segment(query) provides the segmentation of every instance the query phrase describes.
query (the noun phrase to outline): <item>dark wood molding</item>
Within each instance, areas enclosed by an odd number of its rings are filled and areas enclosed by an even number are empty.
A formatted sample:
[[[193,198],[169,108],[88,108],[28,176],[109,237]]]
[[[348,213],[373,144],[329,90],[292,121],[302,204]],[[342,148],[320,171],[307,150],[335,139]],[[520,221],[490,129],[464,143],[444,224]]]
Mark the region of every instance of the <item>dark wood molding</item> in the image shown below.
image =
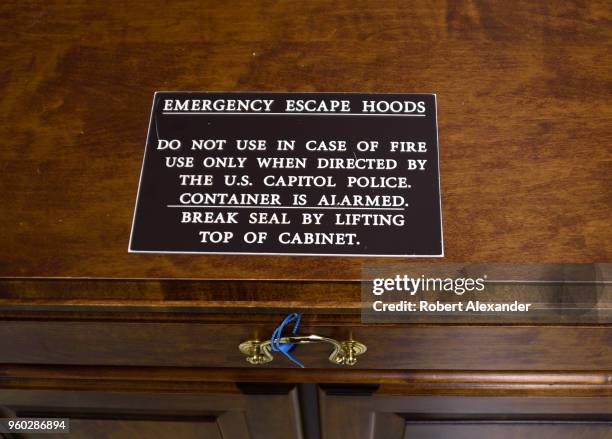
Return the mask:
[[[349,389],[351,384],[358,389],[368,386],[368,393],[385,394],[496,395],[563,395],[612,396],[612,371],[467,371],[421,371],[294,369],[275,370],[271,369],[239,368],[128,367],[70,366],[37,365],[33,366],[3,364],[0,368],[0,388],[44,389],[88,389],[145,390],[201,392],[243,392],[250,389],[249,393],[266,393],[262,387],[272,382],[283,387],[283,392],[294,383],[323,383],[327,389]]]

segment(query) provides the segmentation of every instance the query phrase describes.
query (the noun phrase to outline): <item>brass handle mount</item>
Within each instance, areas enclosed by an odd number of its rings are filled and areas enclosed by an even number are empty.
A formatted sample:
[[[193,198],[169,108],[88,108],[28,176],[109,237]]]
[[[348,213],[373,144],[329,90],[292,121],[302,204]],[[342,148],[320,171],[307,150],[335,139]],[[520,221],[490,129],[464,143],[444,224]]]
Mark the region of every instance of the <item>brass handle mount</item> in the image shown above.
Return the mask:
[[[317,343],[328,343],[333,346],[333,350],[329,357],[329,361],[334,364],[351,366],[356,364],[357,357],[365,353],[367,349],[365,345],[357,341],[353,340],[338,341],[334,339],[313,334],[310,335],[288,336],[280,338],[280,343],[306,344]],[[239,345],[239,349],[246,357],[246,361],[252,364],[257,365],[268,363],[274,360],[272,353],[271,341],[248,340]]]

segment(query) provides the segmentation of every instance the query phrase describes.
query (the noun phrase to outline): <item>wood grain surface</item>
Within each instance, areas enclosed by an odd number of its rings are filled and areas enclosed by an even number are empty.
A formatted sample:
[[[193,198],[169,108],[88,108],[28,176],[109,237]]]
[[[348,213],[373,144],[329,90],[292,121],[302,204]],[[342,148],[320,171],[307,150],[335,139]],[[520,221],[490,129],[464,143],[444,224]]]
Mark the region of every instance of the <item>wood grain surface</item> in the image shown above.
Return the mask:
[[[76,2],[7,0],[0,4],[0,114],[0,277],[69,277],[235,279],[359,279],[363,258],[160,255],[128,254],[127,247],[152,96],[155,90],[434,92],[438,94],[442,199],[446,261],[604,262],[612,259],[611,91],[610,70],[612,4],[608,1],[393,1],[179,2],[134,1]]]
[[[366,345],[368,351],[359,358],[354,369],[409,370],[564,371],[607,371],[606,385],[610,386],[612,357],[612,332],[609,326],[572,327],[550,326],[476,326],[343,325],[335,323],[304,324],[300,328],[300,334],[316,334],[340,341],[354,339]],[[282,370],[296,366],[278,352],[272,362],[256,367],[248,364],[237,345],[246,340],[264,340],[268,338],[279,320],[267,324],[250,322],[237,315],[215,324],[145,322],[67,321],[4,321],[0,327],[1,364],[108,366],[142,366],[220,368],[225,367]],[[308,368],[331,370],[348,368],[329,363],[331,349],[328,344],[314,344],[297,348],[294,352]]]
[[[56,388],[88,390],[101,389],[109,391],[159,391],[176,390],[207,393],[238,393],[240,383],[257,384],[280,390],[285,386],[295,383],[317,383],[340,388],[348,384],[358,387],[370,385],[371,393],[393,395],[423,394],[450,395],[541,395],[570,394],[574,396],[612,396],[612,373],[599,371],[584,372],[482,371],[418,371],[334,369],[283,369],[281,374],[277,369],[231,368],[145,367],[71,366],[2,364],[0,368],[3,389],[17,389],[26,387],[39,390]]]

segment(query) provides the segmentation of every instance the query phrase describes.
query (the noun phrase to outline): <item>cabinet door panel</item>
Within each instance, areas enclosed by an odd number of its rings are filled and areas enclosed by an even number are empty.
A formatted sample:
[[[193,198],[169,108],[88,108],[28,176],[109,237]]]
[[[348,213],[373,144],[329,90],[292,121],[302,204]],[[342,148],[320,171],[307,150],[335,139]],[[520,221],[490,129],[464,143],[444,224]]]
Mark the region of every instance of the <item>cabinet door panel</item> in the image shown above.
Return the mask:
[[[446,423],[416,424],[406,423],[403,439],[436,439],[440,438],[467,439],[514,439],[518,438],[527,439],[607,439],[612,438],[612,427],[608,424],[586,423],[572,423],[558,422],[538,424],[509,421],[510,422],[467,424],[450,422]]]
[[[612,438],[612,397],[504,397],[498,396],[480,397],[389,395],[352,396],[345,394],[336,394],[322,390],[319,396],[323,439],[445,439],[451,437],[456,439],[525,438],[543,439]]]
[[[143,437],[167,438],[230,439],[296,439],[302,436],[297,394],[298,390],[294,389],[285,394],[257,395],[246,395],[239,393],[198,394],[184,393],[99,392],[44,390],[0,390],[0,410],[3,417],[43,417],[70,418],[70,438],[97,439],[127,439]],[[64,438],[66,434],[58,434],[57,438]]]
[[[152,437],[163,439],[183,438],[190,439],[222,439],[227,436],[222,435],[218,425],[214,420],[210,422],[183,422],[179,421],[161,422],[153,420],[146,421],[142,420],[92,420],[77,419],[70,422],[70,439],[106,439],[110,437],[114,439],[130,439],[142,437]],[[48,434],[48,438],[59,439],[66,438],[66,434]],[[33,438],[39,435],[34,435]]]

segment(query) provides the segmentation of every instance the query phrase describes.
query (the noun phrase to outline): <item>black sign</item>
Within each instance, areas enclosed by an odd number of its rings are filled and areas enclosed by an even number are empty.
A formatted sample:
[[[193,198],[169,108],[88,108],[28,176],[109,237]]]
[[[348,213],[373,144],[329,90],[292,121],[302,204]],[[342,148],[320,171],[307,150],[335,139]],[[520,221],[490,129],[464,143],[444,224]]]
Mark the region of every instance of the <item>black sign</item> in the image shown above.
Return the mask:
[[[154,98],[129,247],[129,252],[415,257],[443,257],[436,110],[436,96],[431,94],[277,93],[221,93],[157,92]]]

